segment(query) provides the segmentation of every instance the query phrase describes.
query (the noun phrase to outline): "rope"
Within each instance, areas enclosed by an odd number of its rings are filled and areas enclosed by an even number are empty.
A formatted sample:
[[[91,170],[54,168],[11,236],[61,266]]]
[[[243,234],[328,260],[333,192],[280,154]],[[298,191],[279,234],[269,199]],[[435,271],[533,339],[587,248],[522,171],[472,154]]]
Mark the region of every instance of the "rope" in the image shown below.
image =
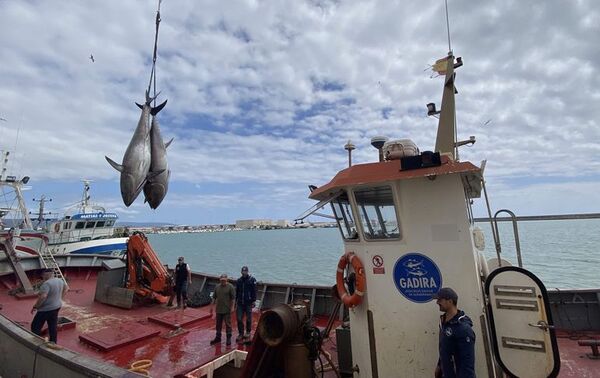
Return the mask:
[[[148,376],[150,372],[147,370],[151,368],[153,364],[152,360],[146,359],[144,360],[140,360],[133,362],[130,366],[129,371],[143,374],[147,376]]]
[[[147,93],[150,93],[151,88],[154,83],[154,91],[153,89],[154,97],[154,104],[156,107],[156,72],[157,50],[157,46],[159,29],[159,25],[161,20],[160,13],[160,7],[163,0],[159,0],[156,14],[155,25],[156,25],[155,29],[155,33],[153,53],[153,60],[150,78],[148,86]]]

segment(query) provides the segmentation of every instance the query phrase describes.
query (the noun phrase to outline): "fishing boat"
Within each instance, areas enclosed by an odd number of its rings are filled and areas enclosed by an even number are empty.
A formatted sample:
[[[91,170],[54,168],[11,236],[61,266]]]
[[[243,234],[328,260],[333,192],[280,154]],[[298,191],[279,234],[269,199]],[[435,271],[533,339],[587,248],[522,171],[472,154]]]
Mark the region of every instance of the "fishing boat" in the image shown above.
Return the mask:
[[[8,196],[15,205],[11,207],[5,207],[0,213],[0,219],[10,214],[15,218],[21,219],[21,223],[17,227],[20,237],[16,241],[15,250],[18,256],[38,255],[47,248],[51,254],[98,254],[121,255],[126,248],[127,237],[114,226],[119,216],[115,213],[106,212],[105,208],[90,201],[90,180],[83,180],[83,191],[81,200],[67,210],[61,219],[50,221],[44,220],[44,196],[40,201],[37,221],[37,225],[34,227],[24,200],[23,193],[24,186],[30,181],[28,176],[19,179],[15,176],[6,176],[0,180],[0,186],[4,193],[4,199]],[[6,233],[9,229],[0,231]]]
[[[459,294],[459,307],[472,318],[475,335],[475,370],[478,377],[595,377],[600,370],[598,351],[600,335],[600,288],[573,290],[547,290],[541,280],[522,266],[513,266],[502,256],[497,227],[493,227],[497,256],[487,260],[482,252],[485,240],[473,222],[472,202],[483,194],[489,206],[483,166],[459,159],[459,147],[476,142],[474,138],[458,141],[455,120],[455,71],[463,62],[451,52],[433,66],[443,79],[443,94],[440,112],[433,103],[427,106],[429,115],[440,117],[434,151],[423,151],[408,139],[373,138],[372,143],[378,150],[377,162],[352,165],[350,143],[348,166],[322,186],[311,186],[310,198],[319,202],[297,219],[301,220],[330,205],[344,243],[344,251],[337,266],[336,286],[328,287],[259,283],[258,290],[259,305],[253,313],[255,333],[251,345],[208,344],[215,332],[213,315],[208,307],[171,309],[162,304],[134,304],[135,293],[148,293],[158,300],[164,294],[165,272],[148,242],[140,234],[130,238],[125,262],[113,256],[89,255],[57,255],[55,259],[70,287],[61,314],[59,337],[60,351],[29,331],[32,287],[42,266],[37,258],[10,259],[11,237],[4,237],[0,246],[7,256],[7,262],[0,262],[0,376],[131,377],[140,373],[158,377],[267,377],[274,376],[297,377],[433,377],[438,358],[439,312],[433,298],[442,286],[454,288]],[[189,290],[191,296],[209,297],[219,278],[194,272]],[[145,285],[131,288],[132,280]]]
[[[120,255],[126,250],[127,237],[114,228],[119,216],[115,213],[106,212],[105,208],[90,202],[90,180],[83,180],[83,191],[81,201],[67,211],[62,219],[50,222],[47,228],[48,246],[53,254],[97,254]]]

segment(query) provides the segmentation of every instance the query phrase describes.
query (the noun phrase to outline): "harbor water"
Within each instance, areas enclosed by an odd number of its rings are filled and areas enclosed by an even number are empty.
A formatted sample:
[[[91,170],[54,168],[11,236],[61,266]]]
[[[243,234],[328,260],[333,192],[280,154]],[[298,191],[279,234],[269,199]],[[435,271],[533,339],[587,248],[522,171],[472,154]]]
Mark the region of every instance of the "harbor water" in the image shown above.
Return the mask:
[[[259,281],[313,285],[334,285],[337,261],[343,252],[343,244],[337,228],[308,228],[304,229],[258,230],[219,232],[164,234],[149,234],[149,239],[164,263],[174,266],[179,255],[185,256],[193,271],[216,275],[226,273],[234,277],[239,276],[241,266],[246,265],[250,267],[250,271]],[[524,267],[540,277],[548,289],[561,288],[567,289],[600,287],[598,271],[600,264],[600,219],[582,220],[530,221],[519,222],[518,229]],[[499,228],[502,245],[502,257],[516,265],[516,255],[512,224],[508,222],[500,222]],[[485,254],[489,258],[495,257],[496,253],[489,223],[476,223],[485,232],[486,240]]]

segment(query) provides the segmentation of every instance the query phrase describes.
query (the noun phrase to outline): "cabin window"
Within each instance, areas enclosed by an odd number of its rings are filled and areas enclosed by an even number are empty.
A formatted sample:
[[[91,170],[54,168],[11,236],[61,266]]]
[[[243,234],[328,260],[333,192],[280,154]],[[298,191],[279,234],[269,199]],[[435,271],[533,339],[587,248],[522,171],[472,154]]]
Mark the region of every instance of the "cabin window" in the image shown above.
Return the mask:
[[[75,226],[75,229],[83,229],[85,226],[85,222],[77,222]]]
[[[86,229],[90,228],[94,228],[95,224],[95,222],[93,221],[89,221],[91,222],[87,222],[85,227]]]
[[[66,230],[70,229],[71,226],[71,222],[64,222],[63,225],[63,229]]]
[[[358,235],[355,223],[352,215],[351,206],[346,191],[337,197],[331,202],[334,214],[341,232],[344,239],[349,240],[354,240],[358,239]]]
[[[395,209],[391,186],[379,186],[381,187],[363,188],[354,190],[354,194],[364,233],[366,239],[385,239],[400,238],[400,232]]]
[[[114,223],[114,221],[106,221],[106,225],[107,227],[111,227]]]
[[[104,227],[105,223],[105,221],[98,221],[96,225],[96,227]]]

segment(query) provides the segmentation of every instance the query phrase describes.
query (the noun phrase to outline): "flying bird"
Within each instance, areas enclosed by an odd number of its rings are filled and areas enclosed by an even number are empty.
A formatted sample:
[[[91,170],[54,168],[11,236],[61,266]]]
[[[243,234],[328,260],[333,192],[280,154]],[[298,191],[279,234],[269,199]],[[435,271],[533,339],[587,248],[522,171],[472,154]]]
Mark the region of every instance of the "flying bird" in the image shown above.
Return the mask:
[[[91,54],[89,58],[92,62],[95,62],[95,60],[92,54]]]

